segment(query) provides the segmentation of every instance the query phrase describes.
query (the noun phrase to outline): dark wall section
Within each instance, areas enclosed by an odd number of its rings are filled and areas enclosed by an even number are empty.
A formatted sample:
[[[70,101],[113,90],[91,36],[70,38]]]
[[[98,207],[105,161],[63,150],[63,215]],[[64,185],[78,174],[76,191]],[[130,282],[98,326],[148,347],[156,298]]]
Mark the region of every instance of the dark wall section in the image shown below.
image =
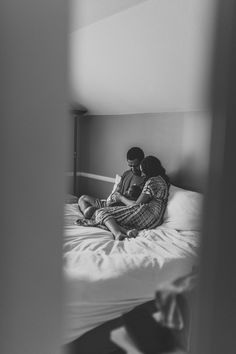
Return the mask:
[[[186,188],[198,190],[203,190],[207,166],[210,118],[206,113],[200,112],[178,112],[176,113],[142,114],[132,115],[108,116],[87,116],[80,119],[79,128],[79,171],[111,177],[115,177],[116,174],[120,174],[127,169],[126,157],[126,153],[129,148],[133,146],[140,146],[147,155],[155,155],[161,160],[168,173],[171,178],[172,182]],[[97,194],[107,194],[110,190],[110,183],[102,182],[94,180],[86,181],[80,180],[80,194],[89,191],[89,188],[95,189]]]
[[[89,178],[87,178],[80,176],[82,177],[78,177],[78,195],[85,194],[91,195],[98,198],[102,199],[106,199],[112,190],[113,186],[113,184],[109,182],[97,180]]]

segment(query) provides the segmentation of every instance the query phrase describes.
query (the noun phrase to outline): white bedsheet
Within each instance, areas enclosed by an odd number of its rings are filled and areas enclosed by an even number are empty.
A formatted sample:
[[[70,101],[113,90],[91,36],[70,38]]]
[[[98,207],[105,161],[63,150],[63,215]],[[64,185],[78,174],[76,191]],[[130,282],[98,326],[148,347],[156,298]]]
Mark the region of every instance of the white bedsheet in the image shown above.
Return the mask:
[[[154,230],[145,230],[140,232],[137,238],[123,241],[114,241],[110,232],[99,228],[78,226],[74,224],[79,215],[77,204],[65,204],[65,224],[63,258],[64,262],[65,296],[65,333],[64,344],[72,341],[93,328],[107,321],[115,318],[141,304],[154,298],[155,290],[164,283],[172,280],[191,271],[192,265],[197,262],[197,251],[200,237],[199,232],[180,232],[161,226]]]

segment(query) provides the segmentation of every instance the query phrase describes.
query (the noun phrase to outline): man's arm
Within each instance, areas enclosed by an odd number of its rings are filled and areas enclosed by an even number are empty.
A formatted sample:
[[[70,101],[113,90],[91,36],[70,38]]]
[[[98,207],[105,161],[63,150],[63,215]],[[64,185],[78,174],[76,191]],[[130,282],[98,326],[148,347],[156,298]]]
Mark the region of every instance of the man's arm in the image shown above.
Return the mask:
[[[112,191],[112,192],[107,199],[107,206],[112,206],[112,204],[116,203],[115,194],[118,193],[116,192],[121,193],[123,185],[123,183],[125,176],[127,172],[128,171],[124,172],[120,179],[120,180],[116,187],[114,191]]]
[[[119,192],[117,193],[122,193],[123,189],[124,181],[126,176],[128,172],[129,171],[125,171],[122,175],[120,181],[117,186],[113,193]]]
[[[120,180],[117,186],[113,192],[112,193],[111,195],[110,193],[109,199],[112,199],[112,195],[113,195],[118,192],[118,193],[122,193],[121,194],[125,191],[123,191],[124,187],[124,181],[126,177],[126,176],[129,171],[125,171],[120,178]]]

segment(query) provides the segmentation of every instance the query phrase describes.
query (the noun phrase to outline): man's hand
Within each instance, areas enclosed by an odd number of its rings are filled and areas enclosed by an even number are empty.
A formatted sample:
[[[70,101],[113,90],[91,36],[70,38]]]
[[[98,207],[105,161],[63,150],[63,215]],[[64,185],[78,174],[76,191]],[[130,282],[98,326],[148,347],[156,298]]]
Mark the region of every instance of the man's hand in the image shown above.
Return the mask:
[[[114,192],[109,198],[107,201],[107,206],[112,206],[112,204],[113,204],[120,201],[121,195],[119,192]]]
[[[121,201],[121,197],[122,197],[121,193],[117,192],[116,192],[112,195],[112,199],[114,202],[118,202]]]

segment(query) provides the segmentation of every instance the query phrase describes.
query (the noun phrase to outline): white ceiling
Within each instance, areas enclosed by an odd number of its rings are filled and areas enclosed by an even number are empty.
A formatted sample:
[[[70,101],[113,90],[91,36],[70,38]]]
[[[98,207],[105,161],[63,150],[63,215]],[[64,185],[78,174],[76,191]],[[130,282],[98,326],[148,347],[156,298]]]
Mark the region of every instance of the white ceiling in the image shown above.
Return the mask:
[[[84,27],[108,17],[125,10],[128,8],[135,6],[142,2],[146,1],[148,0],[69,0],[70,8],[70,30],[74,31],[82,27]]]

